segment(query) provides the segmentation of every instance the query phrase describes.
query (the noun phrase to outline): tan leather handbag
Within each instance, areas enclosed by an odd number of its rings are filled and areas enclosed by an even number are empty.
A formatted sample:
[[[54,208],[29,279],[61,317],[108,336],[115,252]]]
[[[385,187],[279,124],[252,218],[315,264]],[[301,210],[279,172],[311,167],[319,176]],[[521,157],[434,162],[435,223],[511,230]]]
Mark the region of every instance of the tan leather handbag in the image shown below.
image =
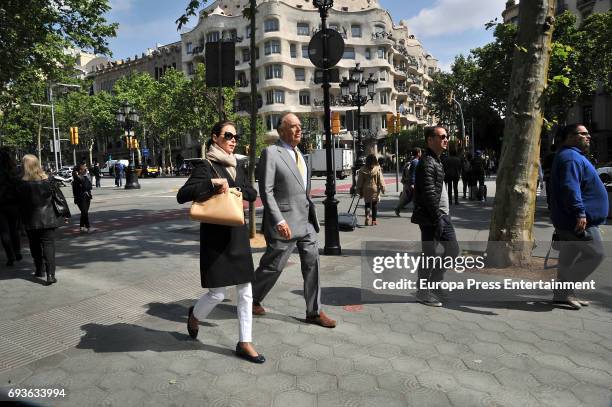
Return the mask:
[[[227,192],[220,194],[216,194],[207,200],[202,202],[193,202],[190,211],[190,218],[195,221],[206,223],[229,226],[240,226],[245,224],[242,193],[239,188],[230,188]]]
[[[229,226],[240,226],[245,224],[243,205],[243,197],[240,188],[230,188],[225,193],[217,194],[202,202],[193,202],[190,211],[190,218],[195,221],[205,223]],[[215,173],[217,178],[220,178],[212,163],[208,162]]]

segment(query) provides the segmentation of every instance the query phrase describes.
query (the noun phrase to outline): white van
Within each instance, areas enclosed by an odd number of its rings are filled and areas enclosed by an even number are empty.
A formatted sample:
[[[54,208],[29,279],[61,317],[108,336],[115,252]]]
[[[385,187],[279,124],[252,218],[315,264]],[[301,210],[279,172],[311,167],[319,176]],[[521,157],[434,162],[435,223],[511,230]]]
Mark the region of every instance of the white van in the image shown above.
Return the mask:
[[[114,172],[114,167],[117,162],[117,161],[121,162],[126,168],[129,164],[129,161],[124,159],[119,159],[121,160],[107,160],[101,168],[101,175],[104,176],[110,176],[111,167],[112,167]]]

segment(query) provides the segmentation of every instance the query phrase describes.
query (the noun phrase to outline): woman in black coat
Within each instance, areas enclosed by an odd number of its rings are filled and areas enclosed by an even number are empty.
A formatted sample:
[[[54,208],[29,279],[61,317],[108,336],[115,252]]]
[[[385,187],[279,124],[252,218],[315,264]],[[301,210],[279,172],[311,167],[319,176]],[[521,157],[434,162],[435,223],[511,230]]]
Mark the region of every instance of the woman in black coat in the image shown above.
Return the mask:
[[[53,185],[42,169],[36,156],[27,153],[22,159],[24,175],[21,183],[16,187],[22,213],[22,218],[28,237],[31,253],[35,264],[37,277],[43,277],[43,266],[46,273],[47,286],[56,282],[55,274],[55,229],[65,222],[66,218],[57,213],[53,203],[54,195],[63,209],[69,207],[59,187]]]
[[[4,248],[7,258],[6,266],[13,266],[14,262],[22,259],[19,231],[19,204],[17,200],[17,187],[19,180],[17,175],[15,162],[7,149],[3,148],[0,151],[0,239]]]
[[[80,218],[80,232],[90,232],[90,223],[88,214],[92,197],[92,184],[90,179],[87,174],[87,169],[85,164],[80,164],[73,172],[73,179],[72,186],[74,202],[78,207],[81,213]]]
[[[236,348],[236,355],[255,363],[263,363],[265,358],[256,352],[252,344],[252,290],[251,283],[254,277],[254,268],[247,227],[246,225],[235,227],[202,223],[200,231],[201,246],[200,255],[200,270],[202,287],[210,289],[197,302],[194,306],[189,308],[187,327],[190,337],[197,338],[199,320],[206,318],[213,308],[225,298],[226,287],[236,285],[238,301],[237,307],[240,331],[240,338]],[[205,201],[215,194],[224,193],[231,187],[240,187],[245,201],[254,202],[258,192],[249,184],[245,169],[237,163],[233,152],[238,141],[235,126],[232,122],[224,121],[217,124],[213,127],[206,160],[195,166],[190,177],[182,188],[178,191],[177,200],[180,204],[191,201]]]

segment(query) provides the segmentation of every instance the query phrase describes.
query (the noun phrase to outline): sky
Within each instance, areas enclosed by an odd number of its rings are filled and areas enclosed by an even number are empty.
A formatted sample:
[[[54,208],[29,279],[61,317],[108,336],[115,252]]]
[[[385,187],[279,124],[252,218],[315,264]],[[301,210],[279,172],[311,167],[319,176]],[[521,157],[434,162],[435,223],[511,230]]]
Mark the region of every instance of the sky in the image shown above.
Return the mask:
[[[397,25],[401,19],[408,20],[410,30],[421,42],[427,51],[439,60],[439,66],[447,71],[456,55],[468,53],[470,49],[486,44],[492,40],[492,32],[485,30],[484,24],[496,18],[501,21],[501,13],[504,8],[506,0],[379,0],[381,6],[388,10]],[[114,60],[139,55],[147,49],[155,47],[156,43],[165,44],[177,41],[181,38],[176,29],[175,20],[183,13],[188,0],[110,0],[112,9],[107,16],[108,21],[120,23],[117,37],[109,41]]]

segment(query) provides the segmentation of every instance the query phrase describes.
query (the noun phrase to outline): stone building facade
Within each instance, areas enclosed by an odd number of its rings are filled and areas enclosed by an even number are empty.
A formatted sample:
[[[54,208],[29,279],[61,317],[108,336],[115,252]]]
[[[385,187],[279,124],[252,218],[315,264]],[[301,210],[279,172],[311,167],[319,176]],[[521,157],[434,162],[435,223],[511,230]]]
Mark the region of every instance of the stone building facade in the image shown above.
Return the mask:
[[[348,75],[349,70],[359,63],[367,78],[371,72],[378,81],[375,98],[362,108],[362,127],[371,138],[381,139],[386,136],[386,113],[401,113],[402,128],[431,123],[433,119],[427,106],[432,73],[437,69],[437,60],[430,55],[410,31],[406,21],[395,24],[389,12],[382,8],[376,0],[335,0],[328,19],[328,27],[337,30],[345,40],[344,56],[337,65],[341,78]],[[279,115],[289,111],[317,118],[318,129],[323,129],[323,92],[321,86],[314,83],[315,68],[308,56],[308,45],[312,37],[320,28],[320,14],[310,0],[257,0],[257,11],[262,20],[256,31],[257,87],[261,106],[259,110],[269,131],[273,131]],[[183,72],[193,74],[195,64],[204,60],[204,50],[207,42],[233,38],[236,43],[235,67],[238,86],[237,111],[245,114],[249,111],[250,79],[250,33],[248,20],[242,17],[242,10],[249,0],[219,0],[202,10],[196,27],[181,35]],[[340,112],[342,127],[346,127],[347,111],[356,109],[342,104],[340,86],[334,83],[330,89],[332,110]]]

